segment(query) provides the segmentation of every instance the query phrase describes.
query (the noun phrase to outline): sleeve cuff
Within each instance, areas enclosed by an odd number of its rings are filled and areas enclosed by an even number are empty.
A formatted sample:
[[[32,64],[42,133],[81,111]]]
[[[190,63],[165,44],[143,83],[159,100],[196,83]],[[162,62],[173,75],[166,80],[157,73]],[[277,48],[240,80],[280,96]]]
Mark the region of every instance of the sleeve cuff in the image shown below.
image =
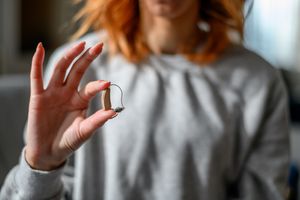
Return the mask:
[[[65,164],[57,169],[50,171],[44,171],[40,170],[32,169],[25,159],[25,152],[24,148],[21,156],[19,168],[16,174],[15,179],[18,189],[19,196],[26,197],[29,199],[44,199],[54,197],[58,195],[62,192],[63,188],[63,184],[62,183],[61,178]]]

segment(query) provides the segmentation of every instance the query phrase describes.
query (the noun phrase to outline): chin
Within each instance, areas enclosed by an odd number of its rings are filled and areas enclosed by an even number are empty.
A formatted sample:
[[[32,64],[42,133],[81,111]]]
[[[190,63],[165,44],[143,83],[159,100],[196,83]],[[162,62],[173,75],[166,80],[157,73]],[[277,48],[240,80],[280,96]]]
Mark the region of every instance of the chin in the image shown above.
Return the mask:
[[[174,9],[174,6],[166,5],[156,5],[152,7],[151,11],[150,11],[153,15],[162,17],[173,18],[177,16],[176,9]]]
[[[144,0],[148,8],[148,9],[152,15],[157,16],[169,18],[175,18],[181,15],[184,10],[185,5],[188,0]]]

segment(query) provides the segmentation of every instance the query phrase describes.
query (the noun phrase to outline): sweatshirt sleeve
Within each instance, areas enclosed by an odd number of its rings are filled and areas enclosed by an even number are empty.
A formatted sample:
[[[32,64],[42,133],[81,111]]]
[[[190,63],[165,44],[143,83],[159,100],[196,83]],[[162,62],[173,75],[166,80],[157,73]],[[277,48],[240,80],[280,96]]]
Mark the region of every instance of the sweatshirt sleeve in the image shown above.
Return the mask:
[[[239,191],[241,199],[246,200],[250,200],[254,199],[259,200],[281,200],[286,199],[285,196],[286,191],[289,161],[289,123],[287,97],[286,91],[283,82],[279,73],[278,73],[271,83],[263,104],[264,109],[260,125],[257,129],[256,133],[248,147],[247,153],[245,157],[240,176],[240,181],[239,183],[240,191]],[[253,106],[251,109],[254,110]]]
[[[7,176],[3,186],[0,193],[0,199],[3,200],[21,200],[50,199],[54,199],[52,200],[61,199],[63,192],[64,188],[62,183],[61,178],[63,171],[64,166],[52,171],[45,171],[35,170],[30,167],[26,161],[24,154],[24,149],[21,155],[19,164],[12,169]]]

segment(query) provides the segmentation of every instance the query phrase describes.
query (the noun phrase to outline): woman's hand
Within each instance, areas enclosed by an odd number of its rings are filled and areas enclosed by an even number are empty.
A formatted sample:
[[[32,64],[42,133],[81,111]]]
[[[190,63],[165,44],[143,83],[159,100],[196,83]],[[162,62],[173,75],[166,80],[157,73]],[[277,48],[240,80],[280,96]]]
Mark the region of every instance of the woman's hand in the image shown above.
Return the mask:
[[[43,84],[42,71],[45,51],[41,43],[37,47],[36,51],[33,57],[32,62],[30,78],[31,82],[31,89],[26,138],[25,157],[28,163],[32,168],[42,170],[49,170],[54,169],[63,164],[69,155],[73,152],[91,136],[93,132],[116,114],[113,110],[106,111],[100,110],[86,118],[86,110],[91,99],[100,91],[110,86],[110,83],[105,81],[96,81],[88,83],[84,88],[78,91],[78,86],[85,71],[90,64],[101,52],[102,48],[102,44],[98,44],[89,49],[74,63],[70,72],[65,79],[66,72],[73,61],[84,49],[85,43],[81,42],[68,51],[58,62],[51,77],[48,87],[44,89]]]

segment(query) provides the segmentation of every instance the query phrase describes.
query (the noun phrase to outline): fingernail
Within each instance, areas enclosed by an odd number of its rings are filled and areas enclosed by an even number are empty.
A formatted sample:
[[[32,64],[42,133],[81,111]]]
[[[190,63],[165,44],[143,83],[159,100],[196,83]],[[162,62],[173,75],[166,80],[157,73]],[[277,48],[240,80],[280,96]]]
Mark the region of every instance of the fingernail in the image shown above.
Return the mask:
[[[103,43],[99,43],[97,44],[93,47],[90,49],[89,48],[89,53],[94,56],[96,56],[100,54],[102,50],[103,46]]]
[[[118,117],[118,113],[116,113],[109,119],[112,119],[116,117],[117,115]]]
[[[37,46],[37,48],[43,47],[43,46],[42,42],[39,42]]]
[[[111,83],[109,82],[105,82],[104,85],[104,86],[105,89],[109,88]]]
[[[102,80],[97,80],[101,83],[107,84],[111,84],[111,82],[110,81]]]
[[[84,47],[85,47],[86,42],[84,41],[79,42],[78,44],[76,44],[71,48],[76,48],[81,46]]]
[[[81,45],[85,46],[86,44],[86,42],[84,41],[80,42],[79,45]]]

